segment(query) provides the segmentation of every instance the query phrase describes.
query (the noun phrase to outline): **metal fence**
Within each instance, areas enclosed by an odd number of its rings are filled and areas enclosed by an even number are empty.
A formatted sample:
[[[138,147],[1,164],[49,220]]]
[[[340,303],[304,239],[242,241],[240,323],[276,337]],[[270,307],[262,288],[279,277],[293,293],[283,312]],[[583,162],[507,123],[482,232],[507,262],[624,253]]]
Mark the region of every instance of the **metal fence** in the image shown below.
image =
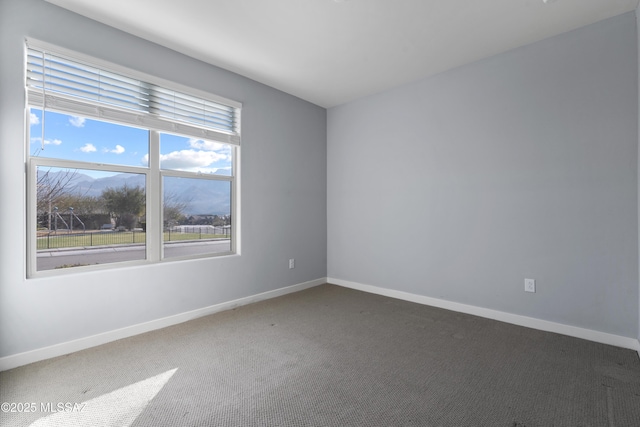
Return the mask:
[[[103,246],[143,244],[146,242],[146,231],[110,231],[101,231],[74,233],[54,232],[41,234],[37,238],[37,249],[42,250],[64,248],[77,248]],[[163,234],[163,242],[190,241],[220,239],[230,239],[230,228],[216,227],[217,234],[206,229],[192,230],[193,232],[178,231],[166,229]]]
[[[165,227],[165,232],[175,233],[190,234],[196,234],[205,235],[210,234],[223,235],[228,236],[230,232],[230,226],[197,225],[178,225],[166,228]]]

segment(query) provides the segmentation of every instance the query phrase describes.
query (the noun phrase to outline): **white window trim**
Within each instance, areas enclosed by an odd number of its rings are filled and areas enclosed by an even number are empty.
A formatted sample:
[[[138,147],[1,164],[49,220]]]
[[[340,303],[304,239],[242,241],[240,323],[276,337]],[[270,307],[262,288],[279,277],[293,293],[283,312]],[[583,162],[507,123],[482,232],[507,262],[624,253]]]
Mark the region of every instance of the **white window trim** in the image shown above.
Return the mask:
[[[124,109],[87,102],[60,95],[43,94],[25,87],[25,152],[27,161],[27,278],[47,277],[86,271],[124,268],[130,266],[241,255],[240,143],[241,113],[242,103],[189,87],[57,46],[34,39],[27,39],[25,46],[25,59],[27,46],[64,56],[112,72],[117,73],[232,107],[237,110],[237,131],[235,135],[156,117],[152,117]],[[145,175],[147,214],[146,255],[144,260],[132,260],[55,270],[37,271],[37,166],[43,166],[110,171]],[[66,114],[74,114],[103,121],[143,128],[149,130],[149,166],[143,167],[85,162],[30,156],[30,135],[29,116],[31,107],[42,108],[46,107],[46,111],[57,111]],[[164,176],[204,179],[218,181],[227,181],[231,183],[231,209],[232,213],[230,251],[226,252],[193,255],[164,259],[163,233],[162,184]],[[185,135],[229,144],[232,150],[232,166],[233,176],[211,175],[190,172],[160,169],[160,150],[159,139],[161,133]]]

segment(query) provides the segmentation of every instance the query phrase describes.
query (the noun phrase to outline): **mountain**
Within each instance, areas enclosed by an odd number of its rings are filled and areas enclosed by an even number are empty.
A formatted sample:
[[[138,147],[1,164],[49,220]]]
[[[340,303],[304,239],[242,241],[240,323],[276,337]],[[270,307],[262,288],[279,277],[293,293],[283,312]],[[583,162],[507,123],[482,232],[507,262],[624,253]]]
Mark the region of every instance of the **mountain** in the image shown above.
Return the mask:
[[[170,177],[166,177],[163,184],[165,196],[173,201],[186,204],[184,215],[228,215],[230,211],[230,183],[226,181],[215,181],[204,179],[193,179]],[[144,175],[128,173],[122,173],[107,177],[95,178],[79,172],[69,172],[52,167],[47,178],[49,182],[54,183],[60,180],[65,183],[70,192],[81,195],[99,197],[106,188],[118,188],[126,185],[130,187],[144,187],[145,181]],[[39,181],[46,174],[46,170],[42,172],[38,171]]]

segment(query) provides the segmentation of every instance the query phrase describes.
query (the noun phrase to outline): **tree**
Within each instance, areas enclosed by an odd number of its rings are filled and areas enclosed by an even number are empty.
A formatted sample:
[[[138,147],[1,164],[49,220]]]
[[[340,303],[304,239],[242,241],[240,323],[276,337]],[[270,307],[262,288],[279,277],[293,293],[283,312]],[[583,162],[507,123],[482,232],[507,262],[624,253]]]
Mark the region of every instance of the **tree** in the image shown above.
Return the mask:
[[[53,209],[63,197],[69,196],[76,185],[72,185],[72,181],[77,173],[77,170],[66,169],[55,172],[50,168],[42,173],[38,168],[36,190],[37,209],[38,215],[46,213],[46,227],[51,231],[51,217]]]
[[[73,194],[66,194],[59,198],[57,206],[63,208],[74,207],[74,212],[78,215],[91,215],[101,213],[106,213],[103,199],[94,196]]]
[[[184,223],[186,219],[184,212],[191,202],[191,198],[180,198],[176,193],[165,193],[163,200],[163,218],[165,226],[170,226],[176,224]]]
[[[73,212],[85,225],[87,229],[99,229],[102,225],[111,221],[111,217],[104,205],[104,201],[102,198],[88,195],[72,194],[66,194],[59,198],[56,206],[60,208],[60,213],[65,212],[71,207],[73,207]]]
[[[125,184],[121,187],[115,188],[108,188],[103,191],[101,197],[104,202],[104,206],[116,221],[116,227],[122,226],[130,230],[135,227],[140,216],[145,212],[146,204],[145,191],[143,187],[138,186],[130,187]]]

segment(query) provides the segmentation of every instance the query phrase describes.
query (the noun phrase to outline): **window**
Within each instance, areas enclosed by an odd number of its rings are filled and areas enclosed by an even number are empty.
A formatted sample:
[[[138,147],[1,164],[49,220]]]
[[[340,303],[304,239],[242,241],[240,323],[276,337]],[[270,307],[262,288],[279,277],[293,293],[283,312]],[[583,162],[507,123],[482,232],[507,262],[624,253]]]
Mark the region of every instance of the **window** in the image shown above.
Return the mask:
[[[239,253],[239,203],[240,104],[108,64],[35,41],[28,40],[26,61],[28,184],[28,276],[80,269],[94,269],[96,265],[154,262]]]

